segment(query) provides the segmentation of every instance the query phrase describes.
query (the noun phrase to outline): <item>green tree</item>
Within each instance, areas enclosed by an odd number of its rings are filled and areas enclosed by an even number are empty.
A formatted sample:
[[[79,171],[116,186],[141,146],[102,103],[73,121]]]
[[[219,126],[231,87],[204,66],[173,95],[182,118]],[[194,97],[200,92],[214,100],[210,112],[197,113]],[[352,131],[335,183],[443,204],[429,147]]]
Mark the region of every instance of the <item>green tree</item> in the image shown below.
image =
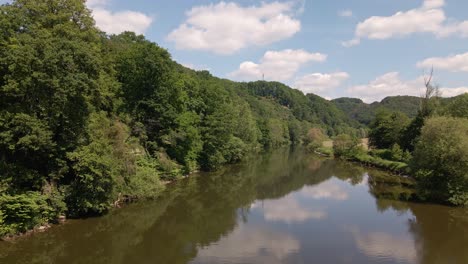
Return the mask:
[[[393,113],[383,110],[378,112],[376,118],[370,125],[369,140],[371,145],[377,148],[383,149],[390,148],[395,144],[397,144],[405,127],[409,124],[410,120],[406,115],[400,112],[393,112]]]
[[[18,0],[0,7],[0,32],[0,97],[0,163],[1,175],[7,175],[22,187],[38,190],[42,182],[60,180],[67,172],[67,162],[66,153],[74,150],[85,135],[86,119],[94,108],[106,107],[104,95],[113,89],[115,82],[110,81],[102,59],[100,35],[88,10],[81,0],[60,1],[56,0]],[[12,175],[11,168],[16,168],[18,173],[27,175]]]
[[[444,201],[459,205],[468,205],[468,122],[464,118],[441,117],[434,117],[427,120],[415,149],[413,161],[411,166],[423,190],[423,194],[429,199],[439,201]]]
[[[447,106],[446,105],[442,111],[443,114],[451,116],[456,117],[468,118],[468,93],[466,93],[455,97]]]

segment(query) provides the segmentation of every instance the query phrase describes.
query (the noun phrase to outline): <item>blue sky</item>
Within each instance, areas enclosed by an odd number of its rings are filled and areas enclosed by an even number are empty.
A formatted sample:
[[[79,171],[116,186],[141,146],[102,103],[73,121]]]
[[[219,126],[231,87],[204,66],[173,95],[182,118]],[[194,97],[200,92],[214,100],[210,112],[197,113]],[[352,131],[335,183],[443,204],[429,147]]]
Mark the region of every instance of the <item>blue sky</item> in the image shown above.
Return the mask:
[[[264,74],[266,80],[277,80],[306,92],[312,92],[328,98],[345,96],[361,98],[368,102],[379,100],[388,95],[408,94],[417,96],[422,92],[424,75],[433,65],[436,83],[441,87],[443,97],[468,92],[468,12],[468,0],[309,0],[271,1],[240,0],[234,1],[201,0],[197,1],[180,0],[164,1],[134,0],[90,0],[87,5],[92,9],[98,26],[108,33],[118,33],[124,30],[131,30],[145,34],[148,39],[169,50],[175,60],[187,66],[197,69],[207,69],[215,76],[241,81],[260,80]]]

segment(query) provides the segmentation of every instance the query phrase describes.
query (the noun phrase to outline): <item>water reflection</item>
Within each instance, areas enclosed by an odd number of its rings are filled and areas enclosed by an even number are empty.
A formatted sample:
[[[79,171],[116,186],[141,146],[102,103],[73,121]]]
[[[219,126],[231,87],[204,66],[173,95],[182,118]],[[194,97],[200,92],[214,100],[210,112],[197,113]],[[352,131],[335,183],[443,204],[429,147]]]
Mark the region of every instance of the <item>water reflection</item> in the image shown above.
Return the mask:
[[[330,199],[334,200],[343,201],[348,199],[348,194],[346,190],[334,181],[328,181],[323,183],[322,183],[312,187],[306,187],[301,190],[302,195],[309,198],[316,199]]]
[[[241,224],[228,236],[224,237],[212,245],[200,248],[196,260],[192,263],[263,263],[284,263],[286,260],[294,257],[293,255],[299,251],[300,247],[300,242],[289,234],[280,232],[273,230],[268,230],[261,226],[252,226]]]
[[[312,219],[323,219],[327,217],[326,211],[319,209],[313,209],[307,208],[299,203],[295,195],[287,195],[287,196],[278,200],[268,200],[258,201],[251,206],[252,209],[256,209],[260,210],[263,214],[266,221],[279,221],[287,223],[302,222]]]
[[[133,205],[101,218],[73,221],[44,233],[12,243],[0,243],[0,263],[189,263],[432,263],[468,263],[468,213],[465,209],[394,201],[386,198],[411,197],[412,182],[399,177],[395,182],[394,176],[338,161],[317,158],[300,151],[281,150],[256,157],[248,162],[227,168],[221,171],[189,178],[171,186],[161,199]]]
[[[398,235],[382,232],[364,232],[355,226],[354,228],[349,229],[359,250],[370,257],[379,259],[383,261],[392,261],[400,263],[417,263],[417,254],[414,241],[406,235]]]

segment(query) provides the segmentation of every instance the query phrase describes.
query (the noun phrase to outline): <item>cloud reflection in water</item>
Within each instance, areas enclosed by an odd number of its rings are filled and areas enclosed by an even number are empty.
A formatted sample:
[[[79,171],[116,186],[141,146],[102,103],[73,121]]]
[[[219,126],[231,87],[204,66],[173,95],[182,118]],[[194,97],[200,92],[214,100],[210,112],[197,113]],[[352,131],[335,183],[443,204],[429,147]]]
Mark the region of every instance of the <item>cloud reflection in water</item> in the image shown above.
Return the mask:
[[[280,263],[284,263],[287,258],[291,257],[300,250],[300,242],[289,234],[273,230],[268,230],[257,227],[248,226],[242,223],[228,236],[222,238],[217,242],[207,247],[199,248],[197,258],[191,263],[250,263],[254,264],[259,263],[268,263],[273,264]]]

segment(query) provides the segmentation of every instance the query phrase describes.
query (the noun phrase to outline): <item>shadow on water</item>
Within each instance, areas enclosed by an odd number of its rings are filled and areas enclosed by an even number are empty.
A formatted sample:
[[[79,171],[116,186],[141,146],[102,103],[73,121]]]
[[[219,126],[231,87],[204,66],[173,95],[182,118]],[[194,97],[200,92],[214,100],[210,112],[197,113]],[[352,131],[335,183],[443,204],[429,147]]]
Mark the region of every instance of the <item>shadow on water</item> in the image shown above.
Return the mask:
[[[468,244],[468,214],[464,209],[411,203],[388,200],[390,196],[411,197],[411,183],[401,178],[395,183],[389,184],[386,177],[390,176],[347,163],[315,157],[298,150],[283,149],[254,157],[247,162],[227,167],[217,172],[205,173],[183,180],[168,187],[162,197],[155,201],[134,204],[103,217],[83,220],[74,220],[45,232],[11,242],[0,242],[0,263],[228,263],[460,263],[468,263],[466,248]]]

